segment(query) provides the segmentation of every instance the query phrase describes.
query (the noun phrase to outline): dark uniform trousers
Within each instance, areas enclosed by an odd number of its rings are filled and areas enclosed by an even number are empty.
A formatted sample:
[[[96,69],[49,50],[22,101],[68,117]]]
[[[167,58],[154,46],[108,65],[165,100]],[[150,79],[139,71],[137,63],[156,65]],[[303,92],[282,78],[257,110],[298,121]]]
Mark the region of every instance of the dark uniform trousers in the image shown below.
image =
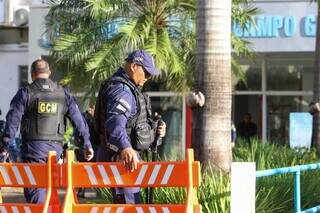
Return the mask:
[[[24,188],[24,195],[28,203],[44,203],[46,196],[46,189],[42,188]],[[31,158],[24,158],[21,160],[25,163],[46,163],[47,161],[47,159],[43,158],[39,158],[35,159]]]

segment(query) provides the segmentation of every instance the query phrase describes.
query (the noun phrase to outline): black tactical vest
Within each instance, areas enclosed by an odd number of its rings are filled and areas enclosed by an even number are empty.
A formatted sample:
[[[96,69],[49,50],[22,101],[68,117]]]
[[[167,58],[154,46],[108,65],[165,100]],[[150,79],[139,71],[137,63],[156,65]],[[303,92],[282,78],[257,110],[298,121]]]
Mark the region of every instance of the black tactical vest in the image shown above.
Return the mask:
[[[25,140],[48,140],[62,142],[64,138],[65,127],[64,116],[66,112],[66,105],[64,89],[59,85],[49,79],[37,79],[32,83],[27,86],[28,96],[27,107],[24,114],[22,118],[21,131],[22,138]]]
[[[100,139],[103,145],[107,141],[107,137],[105,134],[104,126],[106,117],[105,114],[106,105],[105,100],[105,96],[111,86],[115,84],[121,83],[127,85],[130,89],[134,95],[137,105],[137,111],[136,115],[129,119],[126,125],[126,131],[131,141],[132,147],[137,150],[144,150],[149,148],[151,144],[154,140],[155,134],[156,123],[152,121],[151,116],[151,106],[149,97],[146,94],[142,93],[141,89],[136,86],[130,81],[125,78],[117,76],[105,81],[101,86],[99,92],[96,105],[95,122],[96,128],[100,135]]]

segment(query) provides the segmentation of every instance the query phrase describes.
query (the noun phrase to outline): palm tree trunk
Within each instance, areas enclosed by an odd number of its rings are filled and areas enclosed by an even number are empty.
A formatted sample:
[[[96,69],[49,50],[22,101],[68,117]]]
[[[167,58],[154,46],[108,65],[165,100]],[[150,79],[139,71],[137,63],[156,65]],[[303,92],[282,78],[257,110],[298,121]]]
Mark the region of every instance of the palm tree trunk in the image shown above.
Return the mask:
[[[316,65],[315,67],[316,69],[314,73],[314,77],[313,94],[313,101],[315,102],[319,102],[320,91],[320,87],[319,83],[320,79],[320,9],[319,11],[320,6],[320,2],[318,0],[318,7],[317,26],[316,46],[315,49],[315,61]],[[320,123],[319,119],[320,119],[319,113],[315,113],[313,117],[313,138],[312,143],[313,141],[313,146],[315,146],[317,150],[318,156],[320,156]]]
[[[231,93],[231,0],[197,0],[197,49],[196,74],[196,89],[200,90],[205,95],[206,101],[204,107],[193,110],[193,146],[195,150],[196,158],[201,161],[204,165],[211,164],[215,167],[225,171],[229,171],[232,158],[231,151]]]

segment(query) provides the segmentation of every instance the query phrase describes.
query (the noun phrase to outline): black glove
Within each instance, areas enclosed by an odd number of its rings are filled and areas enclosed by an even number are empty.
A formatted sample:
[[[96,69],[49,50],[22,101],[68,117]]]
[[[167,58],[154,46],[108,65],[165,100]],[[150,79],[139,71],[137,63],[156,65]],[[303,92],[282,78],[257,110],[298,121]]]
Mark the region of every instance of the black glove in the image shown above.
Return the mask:
[[[156,124],[156,131],[157,131],[159,127],[164,121],[162,119],[160,114],[156,113],[154,119],[154,120]],[[156,132],[155,138],[153,144],[151,144],[155,147],[160,146],[162,144],[162,140],[159,134]]]

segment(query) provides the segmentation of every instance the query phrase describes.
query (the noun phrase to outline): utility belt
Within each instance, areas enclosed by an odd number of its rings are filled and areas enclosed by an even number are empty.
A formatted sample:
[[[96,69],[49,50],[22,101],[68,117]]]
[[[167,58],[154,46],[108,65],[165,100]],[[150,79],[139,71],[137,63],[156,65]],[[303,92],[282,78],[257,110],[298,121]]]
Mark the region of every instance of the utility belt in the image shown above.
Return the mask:
[[[108,151],[111,152],[115,154],[119,154],[119,148],[117,146],[110,143],[106,143],[105,146]]]
[[[29,139],[23,139],[22,137],[22,141],[25,143],[32,142],[38,142],[40,143],[44,141],[47,142],[57,144],[62,146],[63,144],[63,140],[59,141],[61,140],[56,141],[58,140],[54,140],[38,139],[31,139],[27,138]]]
[[[117,162],[121,161],[121,156],[119,150],[119,148],[112,144],[108,143],[106,143],[107,156],[108,159],[106,159],[110,162]],[[140,151],[135,150],[137,154],[138,159],[141,160],[141,157],[140,157],[142,153],[142,151],[138,152]],[[118,151],[115,151],[116,150]]]

